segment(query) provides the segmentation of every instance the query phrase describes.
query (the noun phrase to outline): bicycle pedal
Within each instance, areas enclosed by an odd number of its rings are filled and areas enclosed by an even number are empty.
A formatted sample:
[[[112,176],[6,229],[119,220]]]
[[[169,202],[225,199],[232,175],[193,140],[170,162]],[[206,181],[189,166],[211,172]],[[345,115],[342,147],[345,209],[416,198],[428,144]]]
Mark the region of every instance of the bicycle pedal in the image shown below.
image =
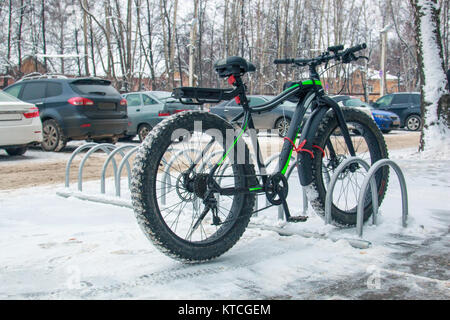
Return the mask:
[[[300,222],[306,222],[308,218],[308,216],[290,216],[287,220],[287,222],[297,223]]]

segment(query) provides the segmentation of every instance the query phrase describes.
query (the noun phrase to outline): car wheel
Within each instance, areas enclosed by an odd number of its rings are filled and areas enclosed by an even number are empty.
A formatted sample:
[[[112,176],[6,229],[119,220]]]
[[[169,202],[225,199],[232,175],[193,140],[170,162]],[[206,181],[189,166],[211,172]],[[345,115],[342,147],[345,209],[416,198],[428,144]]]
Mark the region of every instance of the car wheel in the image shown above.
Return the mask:
[[[65,147],[66,143],[66,139],[63,135],[62,130],[58,123],[54,119],[50,119],[43,122],[43,140],[41,146],[44,151],[52,151],[59,152]]]
[[[275,124],[275,129],[276,129],[278,134],[280,137],[284,137],[286,136],[289,129],[290,124],[291,120],[288,118],[284,117],[279,119],[278,119]]]
[[[381,130],[383,134],[387,134],[392,130]]]
[[[11,156],[17,156],[25,154],[26,150],[27,152],[27,148],[26,146],[24,147],[17,147],[5,148],[6,152]]]
[[[410,131],[418,131],[421,127],[422,122],[421,118],[417,115],[410,115],[406,120],[406,128]]]
[[[145,138],[149,133],[152,129],[150,125],[146,124],[143,124],[139,126],[138,133],[139,141],[142,142],[146,139]]]

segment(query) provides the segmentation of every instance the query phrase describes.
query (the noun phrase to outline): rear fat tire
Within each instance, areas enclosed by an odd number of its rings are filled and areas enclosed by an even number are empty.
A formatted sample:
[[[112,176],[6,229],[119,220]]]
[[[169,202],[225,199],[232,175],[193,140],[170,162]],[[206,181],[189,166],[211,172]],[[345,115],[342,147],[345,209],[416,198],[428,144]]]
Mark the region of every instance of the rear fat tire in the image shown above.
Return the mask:
[[[358,122],[366,126],[369,130],[369,141],[365,141],[373,153],[372,164],[381,159],[388,158],[388,153],[385,141],[382,134],[374,121],[361,111],[350,108],[342,108],[346,122]],[[325,201],[326,193],[322,173],[322,162],[321,151],[314,149],[315,158],[312,162],[312,169],[313,182],[309,185],[305,187],[308,199],[316,212],[323,218],[325,218]],[[317,145],[325,150],[325,142],[338,125],[337,119],[332,112],[328,112],[319,126],[314,139],[313,145]],[[343,211],[332,204],[331,214],[333,224],[340,226],[352,226],[356,225],[356,211],[351,213]],[[380,206],[386,192],[388,183],[389,170],[386,166],[378,170],[377,181],[379,201]],[[364,222],[368,219],[372,213],[372,205],[371,203],[364,209]]]
[[[139,148],[134,163],[132,176],[131,193],[133,207],[139,226],[146,236],[165,254],[177,260],[185,262],[202,262],[218,257],[230,249],[240,238],[248,225],[255,202],[255,194],[238,195],[236,199],[237,203],[229,211],[236,219],[226,232],[213,241],[197,243],[185,240],[174,234],[167,225],[162,217],[156,197],[156,176],[160,161],[170,143],[172,132],[179,128],[190,128],[197,121],[201,121],[204,130],[210,129],[221,130],[225,135],[225,130],[233,128],[230,124],[219,117],[208,112],[194,111],[189,111],[177,114],[160,122],[149,134]],[[246,186],[254,186],[257,182],[253,165],[248,164],[236,165],[242,180]],[[248,153],[247,145],[245,152]]]
[[[58,152],[62,150],[66,145],[67,141],[63,134],[63,131],[58,122],[52,119],[50,119],[43,122],[43,140],[41,146],[44,151],[51,151]]]

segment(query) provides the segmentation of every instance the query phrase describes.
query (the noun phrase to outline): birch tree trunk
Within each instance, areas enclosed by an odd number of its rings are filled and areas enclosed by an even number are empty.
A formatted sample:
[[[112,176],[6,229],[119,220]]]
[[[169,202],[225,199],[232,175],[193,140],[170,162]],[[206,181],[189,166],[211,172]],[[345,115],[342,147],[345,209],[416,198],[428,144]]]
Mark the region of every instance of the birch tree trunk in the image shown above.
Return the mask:
[[[414,10],[415,21],[418,46],[417,45],[422,99],[422,116],[424,123],[421,135],[419,150],[421,151],[432,150],[436,151],[449,144],[450,133],[449,126],[449,111],[448,96],[445,89],[446,79],[443,64],[440,30],[439,12],[437,0],[410,0]]]
[[[198,0],[194,0],[194,11],[193,18],[191,26],[190,40],[189,55],[189,86],[194,86],[194,81],[195,59],[195,52],[197,33],[197,29],[198,7]]]

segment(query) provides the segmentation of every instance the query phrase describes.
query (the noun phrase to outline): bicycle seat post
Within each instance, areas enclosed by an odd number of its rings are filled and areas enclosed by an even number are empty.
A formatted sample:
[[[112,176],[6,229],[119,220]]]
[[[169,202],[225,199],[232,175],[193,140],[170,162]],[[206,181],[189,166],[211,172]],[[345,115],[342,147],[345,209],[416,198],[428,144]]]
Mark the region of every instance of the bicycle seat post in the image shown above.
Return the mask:
[[[246,112],[249,108],[249,103],[246,94],[246,87],[242,80],[240,73],[235,75],[231,75],[228,79],[228,83],[238,88],[238,94],[235,98],[236,103],[243,106],[243,108]]]

